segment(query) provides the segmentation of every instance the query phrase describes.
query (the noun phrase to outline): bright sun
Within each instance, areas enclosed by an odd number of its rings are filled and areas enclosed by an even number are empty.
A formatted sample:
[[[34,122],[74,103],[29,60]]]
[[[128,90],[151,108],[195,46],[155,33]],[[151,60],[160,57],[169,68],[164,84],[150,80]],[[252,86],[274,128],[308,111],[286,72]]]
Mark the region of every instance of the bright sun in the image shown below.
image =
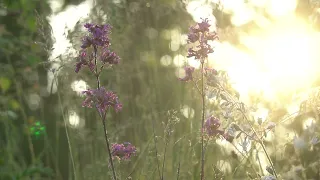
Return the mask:
[[[254,21],[261,27],[248,31],[241,31],[241,27],[237,29],[240,36],[240,44],[230,44],[227,40],[217,43],[215,53],[211,55],[209,60],[214,67],[227,70],[233,82],[236,89],[245,97],[249,94],[255,93],[259,94],[262,92],[265,99],[275,100],[282,96],[288,96],[299,91],[308,89],[319,74],[317,70],[320,64],[317,60],[319,57],[317,47],[319,47],[320,37],[318,33],[311,30],[308,24],[300,20],[294,16],[293,12],[296,6],[296,0],[285,0],[280,2],[273,0],[252,0],[247,3],[241,0],[237,1],[236,5],[229,0],[221,1],[225,11],[232,14],[232,23],[236,26],[240,26],[250,21]],[[258,7],[263,8],[272,16],[276,19],[271,22],[256,11]],[[200,14],[208,11],[202,11],[198,10],[194,12],[190,11],[196,21],[202,16],[206,16],[206,14]],[[203,4],[198,3],[200,9]],[[249,99],[242,99],[246,101]]]

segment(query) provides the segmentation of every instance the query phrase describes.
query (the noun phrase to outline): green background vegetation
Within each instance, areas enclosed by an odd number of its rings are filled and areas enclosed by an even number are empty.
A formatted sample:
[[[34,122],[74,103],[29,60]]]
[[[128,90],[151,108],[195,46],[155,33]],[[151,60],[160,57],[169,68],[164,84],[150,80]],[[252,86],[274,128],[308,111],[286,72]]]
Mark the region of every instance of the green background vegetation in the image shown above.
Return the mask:
[[[108,160],[101,122],[94,109],[81,108],[82,99],[69,87],[73,81],[83,79],[92,87],[96,86],[93,78],[89,72],[84,71],[79,74],[74,73],[75,57],[67,54],[54,59],[63,67],[55,75],[55,81],[59,81],[57,92],[47,92],[48,82],[48,72],[52,63],[48,59],[53,46],[52,30],[46,18],[51,14],[48,2],[43,0],[2,0],[0,4],[0,114],[0,179],[74,179],[74,170],[78,180],[87,180],[110,179],[112,173],[108,171]],[[68,30],[68,36],[75,49],[79,49],[82,26],[84,22],[107,23],[113,25],[112,40],[112,48],[121,58],[121,64],[112,69],[103,72],[101,82],[106,88],[117,92],[123,104],[123,111],[117,114],[112,112],[107,118],[107,126],[112,142],[130,142],[138,148],[138,155],[128,162],[116,162],[117,172],[121,179],[129,178],[142,180],[159,179],[158,162],[165,179],[188,179],[200,179],[200,152],[199,135],[201,112],[200,98],[189,84],[181,83],[177,80],[174,66],[161,66],[160,59],[164,54],[173,57],[179,53],[185,55],[188,48],[181,46],[177,52],[172,52],[169,47],[170,39],[164,38],[163,33],[175,29],[185,34],[193,23],[192,17],[186,12],[184,1],[168,0],[122,0],[118,1],[104,0],[96,0],[96,4],[87,19],[81,19],[73,30]],[[225,150],[213,142],[207,146],[205,171],[207,179],[249,179],[256,176],[247,161]],[[279,174],[289,172],[292,165],[301,165],[305,169],[297,174],[303,179],[319,179],[318,147],[296,154],[292,143],[287,144],[280,149],[284,152],[283,158],[275,157],[275,144],[268,143],[269,150]],[[75,111],[85,122],[85,127],[77,128],[64,124],[68,119],[68,113]],[[212,9],[218,20],[218,26],[222,30],[232,27],[229,16],[217,10]],[[291,130],[301,134],[300,119],[315,112],[301,112],[292,122]],[[305,18],[309,15],[311,7],[301,0],[296,12]],[[184,104],[194,110],[194,116],[184,117],[180,110]],[[64,0],[61,12],[69,5],[79,5],[81,0]],[[73,169],[66,132],[67,127],[75,167]],[[151,38],[146,35],[146,29],[152,29],[157,35]],[[39,97],[40,106],[36,107],[28,101]],[[224,162],[230,165],[229,171],[224,171]],[[253,158],[255,154],[253,150],[248,153],[249,158]],[[219,111],[218,107],[212,106],[211,111]],[[155,138],[157,147],[158,163],[155,150]],[[162,169],[165,152],[166,160]],[[278,117],[285,113],[279,112]],[[105,14],[108,20],[103,20]],[[259,169],[258,163],[254,165]]]

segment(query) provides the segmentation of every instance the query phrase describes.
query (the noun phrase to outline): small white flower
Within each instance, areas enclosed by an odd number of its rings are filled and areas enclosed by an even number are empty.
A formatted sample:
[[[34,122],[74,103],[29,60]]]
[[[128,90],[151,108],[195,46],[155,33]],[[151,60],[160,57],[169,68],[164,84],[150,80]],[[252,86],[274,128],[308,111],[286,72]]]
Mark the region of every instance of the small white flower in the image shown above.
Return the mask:
[[[265,176],[261,177],[261,180],[276,180],[276,177],[272,175],[267,175],[269,176]]]
[[[245,152],[249,152],[247,151],[249,150],[251,146],[250,147],[251,143],[251,140],[250,142],[249,138],[245,138],[239,145],[242,147]]]
[[[236,133],[236,131],[233,127],[229,127],[227,130],[227,134],[231,136],[235,137]]]
[[[297,137],[295,135],[293,142],[295,148],[298,149],[303,149],[307,146],[306,143],[303,138]]]
[[[315,145],[319,143],[320,141],[318,137],[313,137],[310,142],[312,145]]]
[[[275,123],[270,121],[270,123],[269,121],[266,127],[266,129],[270,129],[270,130],[274,128],[276,125]]]

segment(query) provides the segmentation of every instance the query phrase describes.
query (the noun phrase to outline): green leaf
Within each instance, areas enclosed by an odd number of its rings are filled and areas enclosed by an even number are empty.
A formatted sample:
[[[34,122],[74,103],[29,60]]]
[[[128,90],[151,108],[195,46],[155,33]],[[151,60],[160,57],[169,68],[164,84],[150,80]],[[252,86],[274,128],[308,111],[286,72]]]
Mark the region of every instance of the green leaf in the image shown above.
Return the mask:
[[[30,55],[27,57],[28,63],[31,67],[32,66],[37,65],[40,61],[40,60],[37,56],[31,55]]]
[[[8,78],[4,77],[0,77],[0,88],[1,88],[3,93],[4,93],[10,88],[11,84],[11,82]]]
[[[19,102],[14,99],[11,99],[10,102],[11,109],[12,107],[15,111],[16,110],[20,108],[20,106]]]
[[[36,21],[34,17],[30,16],[29,16],[26,21],[29,29],[32,31],[35,31],[36,29]]]

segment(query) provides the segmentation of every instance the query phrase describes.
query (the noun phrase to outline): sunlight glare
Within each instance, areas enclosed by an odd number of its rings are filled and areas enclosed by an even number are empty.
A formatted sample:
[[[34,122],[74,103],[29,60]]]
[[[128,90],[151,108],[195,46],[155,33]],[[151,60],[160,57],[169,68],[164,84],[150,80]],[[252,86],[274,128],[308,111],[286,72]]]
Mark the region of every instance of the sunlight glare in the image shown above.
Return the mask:
[[[161,57],[160,61],[161,65],[166,66],[167,66],[171,65],[172,61],[172,59],[170,55],[165,55]]]
[[[201,18],[208,18],[209,21],[213,22],[214,25],[216,21],[216,20],[212,13],[212,7],[209,5],[204,2],[206,1],[200,0],[202,1],[198,0],[200,1],[192,1],[188,3],[186,8],[189,13],[191,14],[194,20],[194,21],[198,22],[201,21]]]
[[[262,104],[258,104],[258,110],[256,112],[252,112],[252,114],[255,120],[258,121],[260,118],[262,122],[262,123],[266,120],[269,114],[269,110],[267,108],[263,107],[263,105]]]
[[[73,127],[78,127],[80,123],[80,118],[76,112],[72,111],[70,111],[69,114],[69,124]]]
[[[211,67],[228,71],[232,82],[235,89],[239,91],[242,101],[249,103],[248,94],[260,95],[262,93],[264,99],[271,100],[277,100],[281,97],[288,97],[297,92],[302,91],[310,87],[319,74],[317,68],[320,65],[318,51],[320,37],[318,33],[311,30],[307,23],[300,21],[293,13],[297,5],[297,0],[284,0],[280,2],[275,0],[252,0],[248,1],[242,0],[237,1],[221,1],[224,12],[232,15],[232,21],[234,25],[239,26],[251,21],[256,22],[259,28],[252,28],[248,30],[237,29],[240,40],[240,44],[234,44],[228,43],[229,39],[223,40],[217,45],[213,54],[209,56],[209,62]],[[195,9],[206,9],[207,4],[203,1],[191,1],[188,5],[188,12],[194,17],[207,17],[202,13]],[[267,14],[275,19],[271,21],[265,14],[261,13],[260,9],[264,9]]]
[[[281,0],[281,3],[279,3],[279,0],[269,0],[269,2],[267,4],[267,11],[270,15],[275,16],[283,16],[289,14],[294,11],[297,5],[297,0]]]
[[[309,118],[305,120],[304,119],[303,126],[304,131],[305,130],[313,127],[314,125],[315,127],[316,122],[314,118]]]
[[[80,117],[77,112],[73,110],[69,110],[68,113],[68,122],[70,127],[75,128],[83,128],[85,125],[85,120]]]
[[[193,58],[188,58],[187,61],[188,64],[196,69],[199,69],[201,64],[200,61],[196,60],[193,56]]]
[[[76,80],[78,81],[75,81],[71,83],[71,87],[73,91],[77,92],[78,95],[82,95],[82,92],[88,89],[89,87],[85,81],[81,80]]]
[[[194,113],[195,113],[194,109],[186,105],[184,105],[181,110],[182,114],[187,118],[193,118],[194,117]]]
[[[174,65],[178,67],[182,67],[185,63],[187,59],[186,58],[186,57],[181,54],[179,54],[175,56],[173,60]]]
[[[306,29],[298,28],[302,25],[298,23],[285,27],[280,26],[276,27],[272,30],[265,30],[263,33],[249,36],[245,34],[240,37],[240,41],[242,45],[246,46],[247,50],[240,49],[239,47],[223,42],[216,48],[215,53],[211,56],[209,60],[215,67],[227,70],[233,82],[235,82],[234,86],[241,94],[245,93],[258,93],[263,92],[264,98],[271,100],[277,98],[278,95],[284,95],[293,93],[311,86],[316,79],[318,72],[317,68],[320,64],[316,59],[319,57],[317,48],[319,44],[319,36],[316,32],[311,32]]]

